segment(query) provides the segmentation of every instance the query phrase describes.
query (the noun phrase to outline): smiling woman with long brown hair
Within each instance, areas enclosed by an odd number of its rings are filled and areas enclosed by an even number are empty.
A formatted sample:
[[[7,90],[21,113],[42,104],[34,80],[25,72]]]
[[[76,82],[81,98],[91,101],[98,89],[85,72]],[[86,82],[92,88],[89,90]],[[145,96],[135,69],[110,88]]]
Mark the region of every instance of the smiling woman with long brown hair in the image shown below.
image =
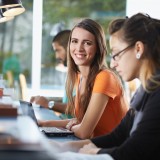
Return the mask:
[[[104,32],[101,26],[96,22],[90,19],[84,19],[75,25],[71,32],[68,47],[68,52],[67,61],[68,71],[66,84],[66,88],[68,100],[68,107],[66,112],[71,113],[76,117],[70,120],[54,121],[50,121],[40,122],[40,125],[45,126],[56,126],[65,127],[73,131],[76,136],[82,139],[103,135],[110,132],[119,124],[121,120],[125,115],[128,109],[128,106],[124,94],[122,85],[120,79],[110,70],[108,68],[105,61],[106,53],[106,41]],[[73,93],[75,89],[76,95],[74,98]]]

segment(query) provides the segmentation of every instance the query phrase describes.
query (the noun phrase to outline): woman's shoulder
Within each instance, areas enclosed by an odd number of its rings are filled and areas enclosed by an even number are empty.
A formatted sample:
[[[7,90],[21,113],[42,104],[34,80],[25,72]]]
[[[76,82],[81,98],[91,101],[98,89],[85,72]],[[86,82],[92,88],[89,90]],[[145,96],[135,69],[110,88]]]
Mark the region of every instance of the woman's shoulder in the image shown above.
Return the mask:
[[[147,93],[148,96],[149,94],[149,99],[154,101],[154,102],[158,101],[157,102],[159,105],[160,93],[160,87],[157,87],[156,89],[151,92]]]
[[[97,74],[95,81],[94,85],[95,83],[95,85],[99,85],[103,86],[102,85],[107,88],[111,87],[112,89],[116,90],[116,91],[120,89],[120,91],[122,87],[121,86],[121,82],[117,75],[112,71],[108,70],[110,69],[106,69],[101,71]]]
[[[105,70],[101,70],[97,75],[96,78],[100,78],[109,80],[109,79],[114,81],[118,81],[116,80],[120,79],[118,75],[117,76],[115,72],[114,74],[114,71],[107,69],[103,69]]]
[[[113,70],[109,69],[105,69],[101,70],[98,74],[102,74],[115,75],[117,76],[115,72]]]
[[[113,72],[108,69],[100,71],[97,75],[94,83],[93,92],[105,93],[105,94],[110,96],[114,98],[116,96],[121,94],[122,92],[122,86],[120,81]]]

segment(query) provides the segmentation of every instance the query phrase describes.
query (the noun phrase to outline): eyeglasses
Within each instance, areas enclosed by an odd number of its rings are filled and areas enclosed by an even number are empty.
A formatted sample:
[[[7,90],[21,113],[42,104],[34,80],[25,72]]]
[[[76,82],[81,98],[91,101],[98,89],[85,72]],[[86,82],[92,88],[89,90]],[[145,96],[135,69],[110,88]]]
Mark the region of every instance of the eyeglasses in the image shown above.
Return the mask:
[[[130,45],[125,48],[117,53],[113,55],[111,54],[113,53],[110,54],[112,59],[115,61],[118,61],[119,60],[119,56],[122,52],[125,53],[125,51],[126,51],[134,45],[133,43],[132,45]]]

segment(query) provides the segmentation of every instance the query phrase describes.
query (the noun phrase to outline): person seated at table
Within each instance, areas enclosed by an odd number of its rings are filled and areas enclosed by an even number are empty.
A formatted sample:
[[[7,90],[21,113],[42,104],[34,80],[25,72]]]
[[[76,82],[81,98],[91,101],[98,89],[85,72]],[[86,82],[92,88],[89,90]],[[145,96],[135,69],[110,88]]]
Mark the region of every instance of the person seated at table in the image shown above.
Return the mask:
[[[55,51],[57,63],[58,63],[58,67],[62,67],[67,69],[67,46],[69,38],[69,36],[71,32],[71,30],[65,30],[61,31],[53,38],[52,43],[53,50]],[[30,100],[31,103],[34,103],[46,108],[51,109],[57,112],[62,113],[61,115],[60,113],[60,118],[64,119],[65,118],[71,118],[70,114],[66,115],[65,112],[67,104],[67,97],[65,92],[64,95],[62,99],[62,102],[63,103],[51,100],[50,100],[43,96],[32,96]]]
[[[110,132],[119,124],[121,120],[125,115],[128,109],[128,104],[124,92],[123,87],[119,78],[116,74],[107,67],[105,57],[106,59],[106,40],[104,32],[101,26],[96,22],[90,19],[85,19],[80,22],[72,29],[68,47],[69,51],[67,59],[68,63],[68,71],[66,83],[66,90],[68,101],[67,109],[66,113],[71,113],[76,118],[57,121],[54,120],[50,121],[39,121],[39,126],[54,126],[67,128],[73,131],[76,136],[82,139],[103,135]],[[76,89],[76,95],[74,100],[73,93],[74,89]]]
[[[160,159],[160,151],[159,153],[160,145],[160,44],[160,20],[152,18],[148,14],[137,13],[129,18],[123,19],[117,19],[112,22],[109,26],[110,42],[110,47],[112,51],[112,58],[111,65],[118,71],[122,78],[126,81],[130,81],[137,78],[141,81],[141,85],[134,96],[131,102],[132,106],[129,110],[126,115],[118,126],[109,134],[88,140],[83,140],[74,142],[70,142],[63,144],[54,142],[54,146],[61,147],[61,151],[65,151],[69,149],[75,152],[90,154],[108,154],[115,160],[143,160]]]

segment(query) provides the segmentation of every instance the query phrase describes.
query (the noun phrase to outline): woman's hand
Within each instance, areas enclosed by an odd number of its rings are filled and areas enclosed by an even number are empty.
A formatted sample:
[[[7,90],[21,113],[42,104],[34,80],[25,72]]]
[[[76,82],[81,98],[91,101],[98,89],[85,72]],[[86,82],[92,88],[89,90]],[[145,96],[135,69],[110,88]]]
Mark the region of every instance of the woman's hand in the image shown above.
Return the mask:
[[[49,102],[45,97],[41,96],[32,96],[30,100],[31,103],[34,103],[46,108],[48,108],[48,102]]]
[[[92,144],[94,143],[90,143],[86,145],[84,145],[81,149],[80,147],[79,153],[90,154],[97,154],[98,152],[101,148],[97,148],[96,145]]]
[[[70,120],[68,124],[67,122],[66,128],[70,130],[71,130],[71,129],[73,126],[78,124],[78,122],[77,118],[74,118]]]

